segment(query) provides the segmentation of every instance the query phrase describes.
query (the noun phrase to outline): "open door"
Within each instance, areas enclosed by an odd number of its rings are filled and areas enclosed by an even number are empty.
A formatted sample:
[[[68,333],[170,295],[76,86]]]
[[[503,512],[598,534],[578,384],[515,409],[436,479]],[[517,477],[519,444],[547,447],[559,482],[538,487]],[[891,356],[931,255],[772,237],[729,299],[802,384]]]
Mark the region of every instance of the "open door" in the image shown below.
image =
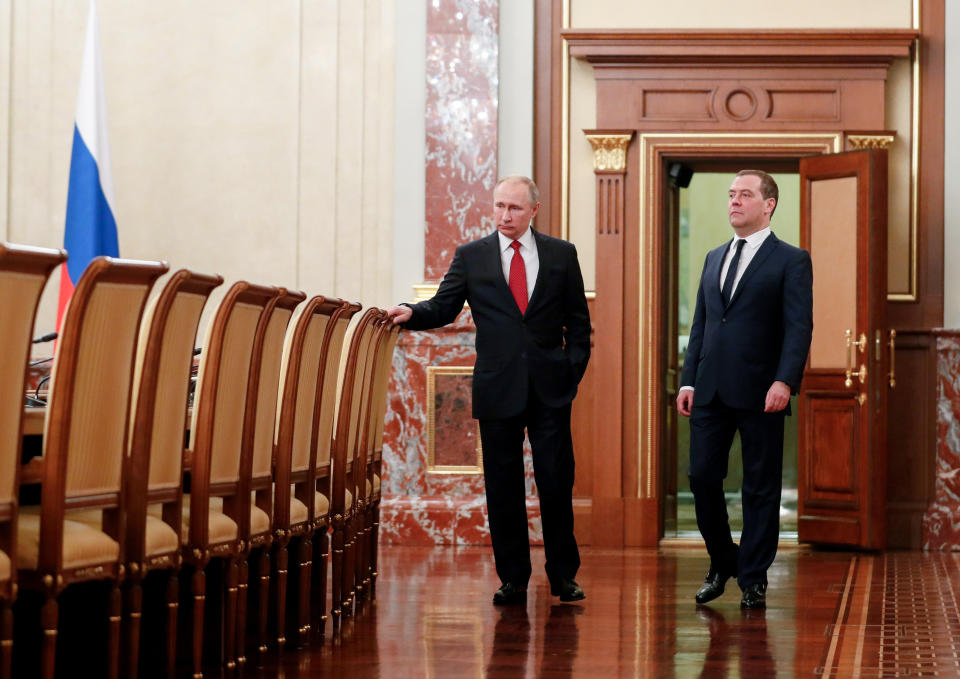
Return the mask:
[[[887,151],[869,150],[801,159],[801,243],[812,254],[814,325],[810,355],[800,395],[798,539],[803,542],[826,543],[882,550],[886,544],[886,426],[887,390],[894,383],[889,371],[894,336],[886,324],[887,242]]]

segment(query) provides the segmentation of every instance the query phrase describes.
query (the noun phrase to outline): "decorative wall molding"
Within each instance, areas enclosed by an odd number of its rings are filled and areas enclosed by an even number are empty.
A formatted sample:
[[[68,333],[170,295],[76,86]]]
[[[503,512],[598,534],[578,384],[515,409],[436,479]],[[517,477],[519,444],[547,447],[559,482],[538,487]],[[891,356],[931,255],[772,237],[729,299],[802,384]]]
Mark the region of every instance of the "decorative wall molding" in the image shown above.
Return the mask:
[[[604,132],[597,130],[585,130],[585,135],[594,150],[594,171],[599,174],[609,172],[624,174],[626,170],[627,148],[633,136],[633,130]]]

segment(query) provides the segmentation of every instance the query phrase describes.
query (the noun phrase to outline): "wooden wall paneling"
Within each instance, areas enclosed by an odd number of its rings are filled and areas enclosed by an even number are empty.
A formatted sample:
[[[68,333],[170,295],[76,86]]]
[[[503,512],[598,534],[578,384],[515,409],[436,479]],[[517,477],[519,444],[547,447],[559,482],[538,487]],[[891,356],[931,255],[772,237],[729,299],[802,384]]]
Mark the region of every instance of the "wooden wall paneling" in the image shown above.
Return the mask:
[[[591,345],[593,357],[579,386],[578,394],[573,403],[571,419],[572,433],[576,462],[575,480],[573,489],[574,505],[575,531],[579,544],[593,544],[592,507],[592,499],[594,484],[594,468],[593,459],[599,454],[594,445],[595,432],[598,425],[603,426],[603,420],[598,420],[597,388],[598,374],[595,365],[597,349],[594,342],[597,319],[596,303],[594,299],[587,299],[591,318]]]
[[[928,330],[942,326],[944,273],[943,248],[944,142],[945,0],[920,0],[920,34],[917,45],[919,55],[920,85],[919,99],[920,117],[915,128],[919,135],[919,148],[916,181],[917,217],[915,237],[917,287],[915,301],[888,301],[888,322],[897,332],[897,388],[891,396],[888,425],[888,477],[907,481],[888,488],[888,542],[891,547],[920,548],[920,517],[933,497],[936,452],[936,339]]]
[[[936,337],[927,331],[898,330],[896,340],[896,388],[889,392],[888,413],[887,507],[888,547],[898,549],[919,549],[922,545],[922,517],[934,495],[936,440]]]
[[[607,425],[594,428],[592,465],[594,476],[592,515],[592,544],[602,546],[623,546],[623,504],[621,455],[609,453],[623,451],[622,431],[618,425],[623,419],[623,373],[622,348],[624,260],[624,204],[627,149],[633,134],[632,130],[590,130],[585,132],[594,150],[594,168],[596,180],[596,225],[597,288],[605,291],[596,300],[596,326],[602,328],[592,360],[597,378],[595,400],[598,414]]]

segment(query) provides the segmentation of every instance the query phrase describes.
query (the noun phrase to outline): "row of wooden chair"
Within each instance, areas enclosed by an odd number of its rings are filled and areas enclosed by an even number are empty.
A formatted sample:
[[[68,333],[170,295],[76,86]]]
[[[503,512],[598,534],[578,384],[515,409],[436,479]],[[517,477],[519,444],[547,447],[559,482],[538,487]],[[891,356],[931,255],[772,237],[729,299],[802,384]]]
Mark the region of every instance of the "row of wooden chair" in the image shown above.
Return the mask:
[[[226,669],[245,664],[248,646],[261,656],[272,646],[284,647],[289,619],[300,644],[325,630],[328,550],[332,563],[330,612],[335,630],[358,599],[375,593],[383,425],[387,382],[397,333],[381,310],[330,298],[242,282],[233,283],[216,308],[202,344],[187,447],[184,443],[195,338],[204,305],[223,278],[181,270],[174,273],[147,303],[154,283],[168,270],[165,263],[100,258],[93,261],[79,280],[62,323],[48,394],[42,456],[27,463],[25,473],[41,483],[40,505],[18,507],[23,402],[30,337],[40,294],[51,271],[67,257],[65,252],[0,244],[0,521],[0,677],[10,676],[12,659],[20,677],[39,661],[41,677],[54,677],[61,592],[78,582],[108,582],[104,676],[135,675],[148,661],[140,653],[159,645],[141,643],[141,628],[148,623],[164,630],[160,656],[165,675],[174,676],[178,646],[194,677],[202,676],[205,649],[214,648]],[[16,588],[38,592],[42,633],[37,657],[14,652],[12,603],[17,600],[16,617],[31,603]],[[146,583],[163,586],[165,611],[143,605]],[[221,586],[208,596],[208,575]],[[31,636],[17,624],[17,640]]]

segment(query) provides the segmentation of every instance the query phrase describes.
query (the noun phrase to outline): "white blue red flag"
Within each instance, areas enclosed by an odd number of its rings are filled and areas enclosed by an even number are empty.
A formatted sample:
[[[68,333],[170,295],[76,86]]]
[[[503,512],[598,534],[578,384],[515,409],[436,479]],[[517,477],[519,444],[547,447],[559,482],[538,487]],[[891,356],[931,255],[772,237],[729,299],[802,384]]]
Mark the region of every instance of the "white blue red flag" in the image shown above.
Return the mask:
[[[65,226],[64,245],[69,254],[69,259],[62,267],[57,320],[58,330],[66,306],[81,275],[91,260],[100,255],[119,256],[119,251],[114,209],[115,204],[107,129],[107,115],[102,58],[95,0],[91,0],[87,26],[72,148]]]

